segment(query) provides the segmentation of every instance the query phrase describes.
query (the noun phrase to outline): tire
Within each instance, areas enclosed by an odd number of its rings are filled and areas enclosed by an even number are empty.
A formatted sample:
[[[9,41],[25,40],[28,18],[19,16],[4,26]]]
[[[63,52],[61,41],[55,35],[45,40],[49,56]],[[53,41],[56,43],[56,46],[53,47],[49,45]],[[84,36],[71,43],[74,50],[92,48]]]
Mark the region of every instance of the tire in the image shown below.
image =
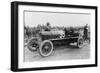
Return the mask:
[[[31,38],[28,43],[27,46],[30,51],[36,51],[39,45],[38,44],[38,39],[36,38]]]
[[[46,40],[42,42],[39,47],[39,53],[41,56],[46,57],[50,55],[51,55],[51,54],[53,51],[53,44],[50,40]]]
[[[82,48],[83,46],[83,38],[78,38],[77,42],[77,46],[78,48]]]

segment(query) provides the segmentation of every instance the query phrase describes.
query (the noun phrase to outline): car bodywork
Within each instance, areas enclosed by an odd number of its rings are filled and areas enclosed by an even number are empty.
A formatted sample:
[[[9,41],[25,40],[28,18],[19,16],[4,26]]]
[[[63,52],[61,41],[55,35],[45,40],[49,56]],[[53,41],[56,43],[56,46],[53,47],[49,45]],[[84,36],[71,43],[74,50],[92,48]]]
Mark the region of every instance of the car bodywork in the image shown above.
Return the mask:
[[[81,48],[83,43],[83,29],[68,29],[70,30],[64,29],[60,30],[56,29],[57,30],[50,30],[48,31],[42,30],[38,32],[36,37],[32,37],[29,41],[28,43],[28,47],[31,51],[34,50],[32,51],[37,50],[39,50],[39,54],[42,56],[48,56],[52,53],[54,48],[53,47],[55,43],[58,44],[58,43],[62,44],[63,42],[68,45],[68,44],[76,42],[78,44],[76,46],[79,48]]]

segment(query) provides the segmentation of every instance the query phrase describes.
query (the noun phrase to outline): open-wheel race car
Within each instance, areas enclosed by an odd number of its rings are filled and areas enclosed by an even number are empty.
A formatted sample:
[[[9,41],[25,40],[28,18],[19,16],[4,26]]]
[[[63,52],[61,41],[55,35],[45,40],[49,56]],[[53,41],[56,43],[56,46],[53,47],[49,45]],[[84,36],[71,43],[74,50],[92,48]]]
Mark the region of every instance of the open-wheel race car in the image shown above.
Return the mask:
[[[29,50],[34,51],[32,50],[37,50],[41,56],[45,57],[51,55],[51,54],[54,50],[54,44],[57,42],[62,43],[63,42],[67,45],[71,43],[75,43],[76,41],[77,45],[75,45],[79,48],[83,47],[83,40],[84,42],[83,36],[84,36],[82,31],[79,29],[78,30],[74,29],[66,30],[68,29],[65,29],[61,30],[51,30],[47,31],[43,30],[39,31],[40,32],[36,34],[36,37],[31,37],[33,38],[29,39],[27,46],[28,46]]]

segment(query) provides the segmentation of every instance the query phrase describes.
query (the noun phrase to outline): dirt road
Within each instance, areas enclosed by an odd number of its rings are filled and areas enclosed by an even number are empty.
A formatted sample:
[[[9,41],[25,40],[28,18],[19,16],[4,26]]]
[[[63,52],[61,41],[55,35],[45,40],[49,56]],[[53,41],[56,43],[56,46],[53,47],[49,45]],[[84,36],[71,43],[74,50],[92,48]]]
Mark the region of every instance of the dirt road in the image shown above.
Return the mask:
[[[62,46],[54,46],[55,51],[54,49],[54,51],[50,56],[46,57],[41,57],[37,51],[31,52],[33,51],[30,51],[26,46],[24,49],[24,61],[27,62],[40,61],[45,61],[50,60],[48,61],[53,60],[66,60],[79,59],[88,59],[90,55],[90,44],[85,44],[83,48],[80,49],[75,47],[69,46],[64,46],[66,45]]]

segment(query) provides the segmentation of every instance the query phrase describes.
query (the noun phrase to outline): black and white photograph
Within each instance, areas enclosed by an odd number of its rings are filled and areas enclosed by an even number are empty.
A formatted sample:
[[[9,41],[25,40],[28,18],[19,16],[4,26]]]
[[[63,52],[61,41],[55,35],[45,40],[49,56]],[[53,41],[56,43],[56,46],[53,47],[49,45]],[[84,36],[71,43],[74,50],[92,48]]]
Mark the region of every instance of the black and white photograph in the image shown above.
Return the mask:
[[[14,26],[15,28],[17,25],[17,30],[13,31],[16,32],[18,31],[18,34],[16,34],[17,42],[17,48],[14,50],[12,50],[12,54],[15,55],[17,55],[15,59],[13,56],[13,59],[11,60],[16,62],[15,66],[16,64],[15,70],[32,70],[51,69],[64,68],[85,67],[92,66],[96,66],[97,64],[97,60],[96,62],[97,56],[96,58],[97,46],[96,48],[97,35],[96,31],[97,25],[96,20],[97,22],[96,12],[96,8],[98,7],[92,6],[86,6],[70,5],[54,4],[36,3],[32,3],[16,2],[12,5],[13,11],[12,10],[14,16],[15,15],[18,17],[11,17],[16,19],[16,21],[13,20],[12,22],[15,23]],[[12,64],[12,69],[14,65],[15,64]],[[15,3],[15,8],[14,10],[14,5]],[[15,54],[13,53],[14,51],[15,53]]]
[[[61,13],[57,12],[50,12],[28,11],[24,11],[24,45],[24,61],[27,62],[41,61],[56,60],[65,60],[82,59],[89,59],[90,57],[90,33],[91,35],[90,28],[90,20],[91,14],[85,13],[80,13],[62,12]]]

